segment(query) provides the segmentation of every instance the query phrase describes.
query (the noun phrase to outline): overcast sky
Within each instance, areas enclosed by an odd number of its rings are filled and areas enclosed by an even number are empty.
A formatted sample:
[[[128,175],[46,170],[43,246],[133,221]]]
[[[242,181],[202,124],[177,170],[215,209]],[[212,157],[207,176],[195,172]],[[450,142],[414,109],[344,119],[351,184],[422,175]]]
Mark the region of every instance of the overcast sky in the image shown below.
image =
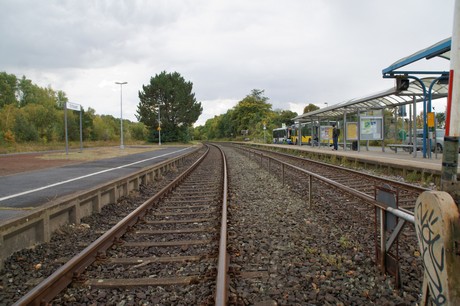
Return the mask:
[[[393,86],[393,80],[382,79],[381,70],[402,58],[452,35],[454,0],[277,0],[150,0],[103,1],[63,0],[0,0],[0,70],[20,77],[24,75],[38,85],[64,91],[71,102],[95,109],[97,114],[109,114],[120,118],[120,86],[113,83],[119,81],[129,82],[123,88],[123,117],[134,121],[139,98],[138,93],[157,73],[176,71],[193,84],[193,91],[203,106],[203,113],[196,124],[204,124],[207,119],[227,111],[254,89],[263,89],[274,109],[289,109],[301,114],[304,106],[311,102],[322,108],[325,102],[331,105],[384,90]],[[422,69],[448,70],[449,64],[446,60],[434,59],[413,68]]]

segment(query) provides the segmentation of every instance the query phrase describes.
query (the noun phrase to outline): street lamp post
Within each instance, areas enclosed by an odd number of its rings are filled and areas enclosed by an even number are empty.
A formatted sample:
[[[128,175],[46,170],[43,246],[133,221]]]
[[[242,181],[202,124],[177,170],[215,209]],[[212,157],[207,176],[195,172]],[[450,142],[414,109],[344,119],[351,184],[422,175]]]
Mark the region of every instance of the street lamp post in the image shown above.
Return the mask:
[[[159,102],[158,107],[158,129],[159,137],[159,141],[158,143],[160,147],[161,145],[161,124],[160,109],[161,104]]]
[[[122,86],[125,84],[127,84],[127,82],[115,82],[115,84],[119,84],[120,86],[120,104],[121,116],[120,114],[121,120],[121,128],[120,132],[121,136],[120,135],[121,140],[120,149],[124,149],[123,134],[123,124],[122,107]]]

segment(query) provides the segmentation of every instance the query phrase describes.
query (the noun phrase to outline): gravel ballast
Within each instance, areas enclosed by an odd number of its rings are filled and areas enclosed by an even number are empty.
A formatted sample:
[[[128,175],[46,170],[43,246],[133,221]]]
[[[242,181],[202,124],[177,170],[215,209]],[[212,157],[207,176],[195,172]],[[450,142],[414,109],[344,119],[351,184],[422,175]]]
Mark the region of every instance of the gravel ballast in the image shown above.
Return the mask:
[[[418,302],[423,278],[421,263],[413,231],[403,231],[403,238],[411,242],[400,246],[402,281],[402,289],[395,289],[393,276],[384,276],[375,264],[373,209],[345,196],[341,192],[324,185],[314,184],[313,206],[308,208],[307,199],[292,191],[288,181],[284,187],[279,179],[271,175],[257,163],[231,147],[224,146],[229,168],[229,202],[228,241],[230,289],[229,305],[412,305]],[[84,220],[83,224],[64,227],[50,242],[14,254],[5,265],[5,269],[0,272],[1,285],[0,305],[10,305],[67,260],[115,223],[151,194],[166,184],[175,173],[171,173],[153,186],[143,186],[141,191],[114,204],[104,207],[104,212]],[[86,305],[186,305],[197,304],[201,297],[177,293],[182,289],[170,287],[125,290],[95,290],[88,293]],[[62,295],[58,301],[62,304],[77,304],[72,296]],[[211,300],[201,305],[213,304]],[[204,287],[203,296],[207,294]]]
[[[408,256],[409,264],[409,275],[403,275],[403,288],[395,291],[393,277],[381,274],[378,267],[374,265],[375,256],[374,252],[373,211],[364,205],[357,208],[342,194],[324,185],[315,186],[314,206],[309,210],[305,199],[290,190],[289,182],[284,186],[257,163],[232,149],[226,148],[230,175],[229,238],[231,293],[230,297],[232,304],[243,305],[364,305],[372,304],[387,305],[410,305],[418,301],[423,276],[420,259]]]

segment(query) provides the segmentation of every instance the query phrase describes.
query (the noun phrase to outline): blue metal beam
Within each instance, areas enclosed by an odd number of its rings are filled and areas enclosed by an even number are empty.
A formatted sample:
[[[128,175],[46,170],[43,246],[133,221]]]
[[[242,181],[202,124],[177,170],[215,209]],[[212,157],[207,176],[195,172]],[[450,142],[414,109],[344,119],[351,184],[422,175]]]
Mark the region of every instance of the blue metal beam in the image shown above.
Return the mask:
[[[388,67],[382,70],[382,74],[385,75],[392,73],[395,70],[424,58],[429,59],[433,57],[438,56],[448,51],[450,51],[451,47],[451,38],[447,38],[425,49],[419,51],[394,63]]]

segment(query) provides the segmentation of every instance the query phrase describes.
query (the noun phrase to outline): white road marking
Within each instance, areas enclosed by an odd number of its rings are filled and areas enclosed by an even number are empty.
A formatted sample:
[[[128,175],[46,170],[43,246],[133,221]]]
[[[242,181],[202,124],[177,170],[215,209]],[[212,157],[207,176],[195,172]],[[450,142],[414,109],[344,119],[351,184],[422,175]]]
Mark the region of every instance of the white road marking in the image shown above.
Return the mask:
[[[168,153],[161,155],[138,161],[128,164],[96,172],[82,176],[74,178],[64,181],[61,182],[48,185],[31,190],[29,190],[19,193],[0,198],[0,202],[6,200],[24,195],[50,188],[64,184],[82,179],[93,176],[112,171],[120,169],[134,165],[140,163],[155,159],[169,155],[187,150],[190,148],[185,148],[174,152]]]

